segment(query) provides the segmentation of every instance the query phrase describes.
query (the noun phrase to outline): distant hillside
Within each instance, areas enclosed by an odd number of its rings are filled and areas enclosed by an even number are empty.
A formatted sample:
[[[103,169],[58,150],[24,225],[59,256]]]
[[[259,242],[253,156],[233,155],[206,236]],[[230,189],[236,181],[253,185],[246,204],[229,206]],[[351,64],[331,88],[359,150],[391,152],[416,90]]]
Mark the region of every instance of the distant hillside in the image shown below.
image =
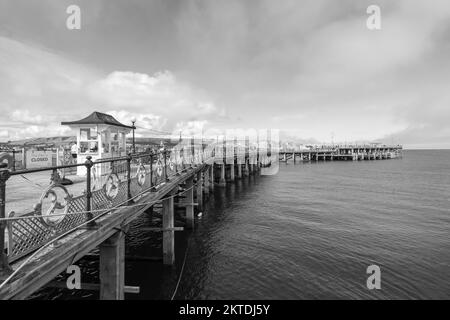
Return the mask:
[[[11,147],[43,146],[48,147],[58,147],[62,145],[69,145],[76,142],[76,136],[60,136],[58,137],[45,137],[33,138],[11,141],[5,142],[0,144]],[[175,145],[174,141],[168,137],[152,137],[146,138],[140,137],[136,137],[134,142],[138,145],[159,145],[163,141],[167,145]],[[132,138],[128,136],[127,141],[128,144],[132,144]]]

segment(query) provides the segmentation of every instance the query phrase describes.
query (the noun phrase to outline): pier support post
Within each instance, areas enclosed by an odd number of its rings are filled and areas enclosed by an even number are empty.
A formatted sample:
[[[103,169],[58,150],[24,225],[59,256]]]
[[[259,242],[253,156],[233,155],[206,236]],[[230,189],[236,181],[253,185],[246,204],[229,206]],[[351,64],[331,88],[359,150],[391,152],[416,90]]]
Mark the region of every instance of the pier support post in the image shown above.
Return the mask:
[[[209,169],[208,169],[203,172],[203,176],[204,186],[203,190],[206,196],[210,195],[209,194],[210,184]]]
[[[193,177],[186,180],[186,188],[187,190],[185,194],[186,198],[185,197],[186,205],[186,228],[190,229],[194,229],[194,207],[193,202],[194,204],[193,189]]]
[[[196,194],[198,206],[197,207],[199,211],[202,211],[203,209],[203,176],[202,178],[203,172],[201,171],[200,170],[197,174],[197,181]]]
[[[99,246],[100,252],[100,300],[124,300],[125,269],[125,237],[123,232],[117,232],[117,233],[105,241]]]
[[[235,167],[234,163],[232,164],[230,164],[230,181],[235,181]]]
[[[249,175],[249,163],[248,165],[249,159],[246,159],[245,162],[244,174],[247,178]]]
[[[163,261],[164,265],[173,265],[175,261],[175,242],[174,219],[174,200],[173,196],[163,200],[162,203],[163,207],[162,212],[162,217],[163,239]],[[171,196],[170,192],[167,196]],[[189,201],[189,198],[186,200]],[[190,207],[192,208],[192,204]]]
[[[149,207],[146,211],[145,211],[148,216],[152,217],[154,213],[154,206]]]
[[[225,160],[220,166],[221,172],[221,174],[220,178],[219,183],[220,186],[225,186],[226,184],[225,173],[226,167]]]
[[[242,177],[242,164],[238,163],[237,166],[238,170],[237,174],[239,179],[243,178]]]
[[[209,179],[210,184],[208,185],[210,185],[210,189],[213,190],[214,190],[215,179],[214,176],[214,162],[209,168],[209,175],[210,181]]]

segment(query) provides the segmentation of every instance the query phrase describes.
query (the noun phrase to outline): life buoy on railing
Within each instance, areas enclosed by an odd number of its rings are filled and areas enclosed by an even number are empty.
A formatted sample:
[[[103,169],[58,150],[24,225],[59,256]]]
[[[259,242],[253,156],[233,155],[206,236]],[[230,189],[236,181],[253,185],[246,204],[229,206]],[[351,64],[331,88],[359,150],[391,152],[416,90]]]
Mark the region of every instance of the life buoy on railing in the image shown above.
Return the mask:
[[[137,178],[137,182],[139,186],[143,186],[145,184],[147,172],[144,165],[141,163],[137,171],[137,175],[136,173]]]
[[[159,159],[156,165],[156,172],[159,177],[161,177],[163,172],[163,166],[161,161]]]
[[[111,201],[116,198],[119,192],[120,184],[120,180],[117,174],[115,173],[110,173],[107,178],[103,187],[105,192],[106,197]]]
[[[71,202],[72,197],[64,186],[58,184],[54,184],[48,187],[42,194],[38,204],[35,205],[34,209],[37,214],[41,215],[41,221],[47,225],[51,227],[56,227],[66,216],[68,211],[69,205],[70,200]]]
[[[171,158],[170,160],[169,158],[169,168],[172,172],[174,169],[174,163]]]
[[[13,159],[12,155],[8,153],[1,153],[0,156],[0,163],[6,163],[8,164],[8,168],[10,168],[12,167]]]

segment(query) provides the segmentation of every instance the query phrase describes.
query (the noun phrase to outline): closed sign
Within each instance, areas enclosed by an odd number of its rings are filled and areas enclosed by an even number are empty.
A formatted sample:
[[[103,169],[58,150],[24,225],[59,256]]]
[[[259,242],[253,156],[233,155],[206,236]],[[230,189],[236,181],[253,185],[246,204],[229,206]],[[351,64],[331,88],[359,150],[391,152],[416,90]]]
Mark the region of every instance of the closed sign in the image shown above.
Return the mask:
[[[27,169],[36,168],[40,168],[51,167],[53,164],[53,158],[54,152],[50,151],[38,151],[28,150],[26,153],[26,167]]]

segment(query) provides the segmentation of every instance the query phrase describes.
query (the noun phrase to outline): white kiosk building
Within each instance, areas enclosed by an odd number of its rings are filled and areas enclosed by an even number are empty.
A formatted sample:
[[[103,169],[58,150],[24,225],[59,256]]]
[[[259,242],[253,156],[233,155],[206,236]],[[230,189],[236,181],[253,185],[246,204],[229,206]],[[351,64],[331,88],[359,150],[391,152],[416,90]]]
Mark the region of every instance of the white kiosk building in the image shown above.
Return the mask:
[[[127,154],[126,145],[126,136],[135,127],[125,125],[116,120],[113,116],[104,113],[94,112],[86,118],[77,121],[67,122],[63,122],[60,124],[69,126],[76,130],[77,142],[77,164],[84,164],[87,156],[91,156],[93,161],[104,159],[124,156]],[[77,168],[77,175],[86,175],[86,169],[83,165]],[[103,167],[96,173],[102,175]]]

